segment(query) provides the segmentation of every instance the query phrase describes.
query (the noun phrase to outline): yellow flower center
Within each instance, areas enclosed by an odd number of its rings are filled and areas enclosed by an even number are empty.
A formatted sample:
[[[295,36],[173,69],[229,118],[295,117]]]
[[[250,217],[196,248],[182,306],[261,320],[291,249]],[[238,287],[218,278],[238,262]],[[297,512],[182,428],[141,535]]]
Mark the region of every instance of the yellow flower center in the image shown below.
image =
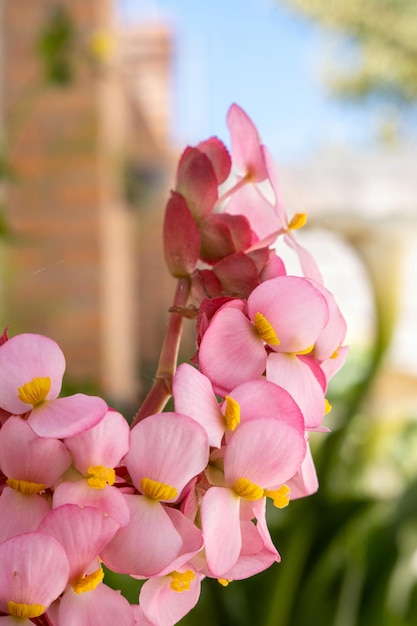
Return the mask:
[[[277,336],[270,322],[266,319],[264,315],[259,312],[257,312],[254,317],[254,324],[257,331],[260,336],[267,344],[272,345],[279,345],[280,341]]]
[[[324,400],[324,414],[326,415],[332,410],[332,406],[329,401],[328,401],[326,397]]]
[[[305,213],[296,213],[292,218],[288,225],[288,230],[300,229],[304,226],[307,220],[307,214]]]
[[[115,481],[115,470],[112,468],[108,468],[104,466],[99,465],[97,466],[90,466],[87,471],[87,482],[90,487],[97,489],[104,489],[108,485],[113,485]]]
[[[285,484],[276,490],[265,490],[265,496],[271,498],[275,507],[280,509],[288,506],[290,500],[288,496],[290,492],[290,488]]]
[[[264,489],[256,484],[251,482],[246,478],[242,477],[237,480],[233,488],[234,491],[241,497],[247,500],[255,501],[261,499],[264,495]]]
[[[191,570],[187,570],[183,572],[174,571],[169,574],[173,579],[170,584],[171,589],[176,592],[188,591],[190,588],[190,583],[194,580],[195,576],[194,572]]]
[[[30,495],[37,494],[45,490],[47,486],[46,484],[37,483],[24,480],[21,480],[12,478],[8,478],[6,482],[8,486],[16,491],[25,495]]]
[[[226,404],[224,416],[226,426],[229,430],[234,431],[237,426],[240,422],[240,406],[238,402],[229,396],[226,395],[225,398]]]
[[[29,619],[38,617],[44,613],[46,606],[38,604],[33,604],[17,603],[13,601],[8,601],[7,604],[8,609],[8,613],[14,617],[25,618]]]
[[[217,579],[219,584],[225,587],[229,585],[230,582],[232,582],[232,580],[224,579],[225,578],[221,578]]]
[[[168,484],[165,484],[145,477],[140,480],[140,486],[143,494],[154,500],[162,500],[166,501],[173,500],[177,495],[177,489]]]
[[[94,590],[103,579],[104,575],[103,569],[101,567],[90,574],[85,576],[72,585],[72,587],[75,593],[79,594],[87,592]]]
[[[289,503],[289,499],[288,495],[290,491],[289,487],[285,484],[275,490],[270,490],[264,489],[258,485],[250,481],[246,478],[242,477],[237,480],[233,488],[236,494],[247,500],[254,501],[261,499],[263,497],[271,498],[275,507],[280,508],[286,507]]]
[[[50,377],[37,377],[18,388],[18,396],[21,401],[27,404],[33,405],[35,407],[41,405],[45,400],[51,388],[51,381]]]

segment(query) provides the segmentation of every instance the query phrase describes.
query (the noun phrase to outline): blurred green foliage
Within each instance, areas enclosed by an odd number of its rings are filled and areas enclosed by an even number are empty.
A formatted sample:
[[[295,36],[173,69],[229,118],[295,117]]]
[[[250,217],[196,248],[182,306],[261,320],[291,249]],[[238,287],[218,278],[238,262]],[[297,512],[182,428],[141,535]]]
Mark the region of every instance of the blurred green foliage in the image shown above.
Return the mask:
[[[73,65],[76,40],[76,31],[72,20],[65,6],[61,4],[57,4],[52,6],[50,14],[39,35],[37,42],[37,49],[39,58],[42,65],[44,76],[46,83],[60,86],[67,85],[72,82],[74,75],[74,70]]]
[[[318,24],[347,38],[353,45],[356,54],[350,54],[345,69],[340,57],[333,61],[333,70],[329,77],[329,85],[333,94],[346,98],[361,100],[370,95],[407,103],[415,102],[417,98],[417,3],[412,0],[279,0],[278,1]]]

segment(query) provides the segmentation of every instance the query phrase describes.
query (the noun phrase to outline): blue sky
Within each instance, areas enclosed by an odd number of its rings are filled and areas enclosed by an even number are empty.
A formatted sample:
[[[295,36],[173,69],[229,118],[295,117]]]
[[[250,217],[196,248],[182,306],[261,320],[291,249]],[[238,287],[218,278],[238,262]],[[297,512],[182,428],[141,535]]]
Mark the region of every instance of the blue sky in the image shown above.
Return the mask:
[[[320,77],[326,56],[334,52],[329,37],[311,24],[293,15],[271,0],[119,0],[124,14],[130,20],[160,18],[171,24],[174,32],[176,51],[174,74],[175,104],[175,118],[174,138],[179,144],[194,143],[214,134],[227,141],[225,115],[231,102],[238,102],[254,120],[264,141],[279,160],[292,160],[304,157],[323,145],[359,144],[368,141],[372,133],[372,124],[369,111],[336,102],[327,96]]]

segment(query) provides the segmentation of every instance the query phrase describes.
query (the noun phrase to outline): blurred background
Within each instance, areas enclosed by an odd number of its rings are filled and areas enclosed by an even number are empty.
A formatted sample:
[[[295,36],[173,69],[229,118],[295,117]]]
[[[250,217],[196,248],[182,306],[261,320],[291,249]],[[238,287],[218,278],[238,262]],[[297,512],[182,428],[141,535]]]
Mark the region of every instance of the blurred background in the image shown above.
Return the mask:
[[[333,409],[326,419],[331,432],[311,436],[320,482],[320,492],[281,511],[269,510],[271,532],[283,562],[248,581],[232,583],[226,588],[206,579],[199,606],[181,623],[191,626],[411,626],[417,623],[417,5],[411,0],[219,0],[198,3],[185,0],[0,0],[0,323],[12,336],[20,332],[41,332],[58,340],[67,358],[66,389],[99,393],[130,418],[152,380],[174,286],[164,267],[161,240],[163,210],[181,149],[215,134],[228,144],[225,116],[232,101],[246,108],[275,157],[280,171],[282,199],[289,214],[305,211],[310,219],[298,238],[316,255],[327,287],[334,292],[348,323],[349,359],[328,390]],[[123,592],[137,602],[137,586],[122,580]],[[285,258],[289,273],[299,271],[294,257]],[[183,359],[193,352],[190,337],[185,343]]]

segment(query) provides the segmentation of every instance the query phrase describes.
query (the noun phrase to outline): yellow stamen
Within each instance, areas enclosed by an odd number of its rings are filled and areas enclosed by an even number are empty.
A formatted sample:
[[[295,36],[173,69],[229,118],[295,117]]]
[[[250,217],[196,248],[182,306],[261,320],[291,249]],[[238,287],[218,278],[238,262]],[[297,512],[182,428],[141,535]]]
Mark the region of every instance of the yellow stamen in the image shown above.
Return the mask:
[[[27,495],[37,494],[45,490],[47,486],[46,484],[37,483],[24,480],[21,480],[12,478],[8,478],[6,482],[9,487],[22,494]]]
[[[224,578],[221,578],[217,579],[219,584],[225,587],[229,585],[230,582],[232,582],[232,580],[222,579]]]
[[[339,353],[339,348],[337,348],[332,354],[330,357],[332,359],[336,359],[338,357]]]
[[[245,499],[253,501],[258,500],[264,496],[264,489],[257,485],[251,482],[246,478],[243,477],[238,479],[233,488],[236,493],[241,497]]]
[[[87,482],[90,487],[97,489],[102,489],[109,485],[113,485],[115,481],[115,470],[112,468],[107,468],[104,466],[90,466],[87,471],[88,475]]]
[[[29,619],[38,617],[45,612],[46,606],[38,604],[33,604],[17,603],[13,601],[8,601],[7,603],[8,613],[14,617],[25,618]]]
[[[267,344],[274,345],[279,345],[280,341],[277,336],[270,322],[266,319],[264,315],[259,312],[257,312],[254,317],[254,324],[256,329],[258,333],[261,337]]]
[[[297,355],[302,355],[309,354],[314,348],[314,344],[312,344],[312,345],[303,350],[299,351],[296,352]]]
[[[307,214],[305,213],[296,213],[292,218],[288,226],[288,230],[299,229],[303,227],[307,221]]]
[[[326,397],[324,400],[325,405],[324,412],[325,416],[326,415],[332,410],[332,406],[329,401],[328,401]]]
[[[176,592],[188,591],[190,588],[190,583],[194,580],[195,576],[194,572],[191,570],[187,570],[183,572],[174,571],[169,574],[173,579],[170,584],[171,589]]]
[[[226,426],[229,430],[234,431],[237,426],[240,422],[240,406],[238,402],[229,396],[226,395],[225,398],[226,404],[224,416]]]
[[[38,406],[44,402],[51,388],[51,381],[50,377],[37,377],[18,388],[18,397],[23,402],[34,406]]]
[[[140,484],[141,489],[144,495],[156,500],[162,500],[166,501],[173,500],[177,495],[177,489],[168,484],[161,483],[146,477],[141,479]]]
[[[285,508],[289,504],[290,498],[287,496],[290,492],[290,488],[285,484],[276,490],[265,490],[265,496],[271,498],[275,507],[280,509]]]
[[[101,567],[90,574],[85,576],[72,585],[72,589],[73,589],[75,593],[79,594],[90,591],[94,590],[103,579],[104,575],[103,569]]]

